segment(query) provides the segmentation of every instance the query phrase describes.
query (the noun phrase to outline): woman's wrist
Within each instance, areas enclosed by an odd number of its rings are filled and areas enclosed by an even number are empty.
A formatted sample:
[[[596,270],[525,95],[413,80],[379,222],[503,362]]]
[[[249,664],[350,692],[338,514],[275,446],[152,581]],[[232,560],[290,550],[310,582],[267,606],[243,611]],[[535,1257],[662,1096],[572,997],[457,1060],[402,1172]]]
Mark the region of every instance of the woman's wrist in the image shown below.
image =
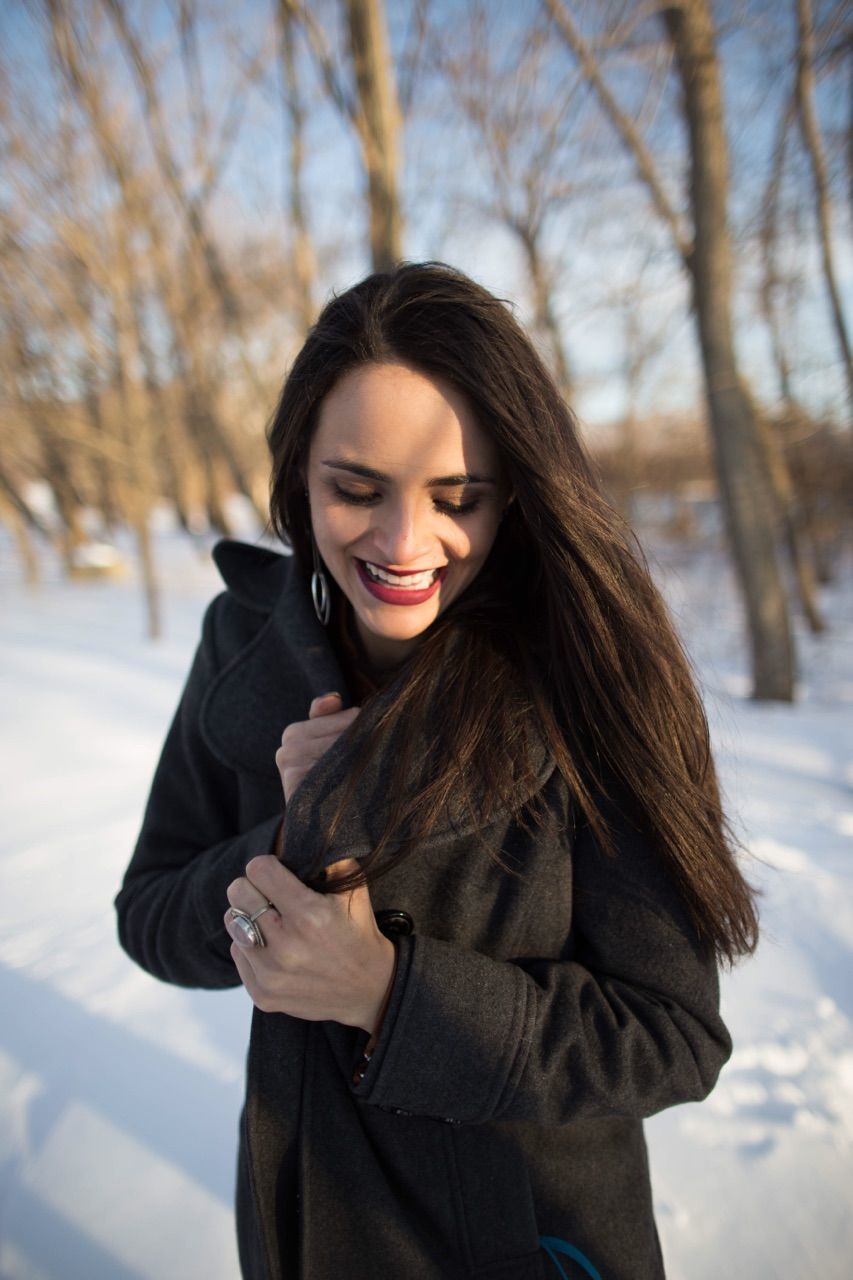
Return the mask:
[[[367,1015],[360,1024],[362,1028],[370,1033],[370,1039],[368,1045],[371,1049],[378,1039],[390,999],[397,967],[397,948],[393,941],[385,939],[385,952],[387,960],[383,970],[383,983],[381,995],[373,1009]]]
[[[361,1083],[371,1059],[380,1035],[387,1010],[397,971],[398,953],[396,945],[392,942],[393,954],[393,967],[382,1002],[367,1043],[362,1051],[360,1060],[353,1073],[352,1083],[356,1085]]]

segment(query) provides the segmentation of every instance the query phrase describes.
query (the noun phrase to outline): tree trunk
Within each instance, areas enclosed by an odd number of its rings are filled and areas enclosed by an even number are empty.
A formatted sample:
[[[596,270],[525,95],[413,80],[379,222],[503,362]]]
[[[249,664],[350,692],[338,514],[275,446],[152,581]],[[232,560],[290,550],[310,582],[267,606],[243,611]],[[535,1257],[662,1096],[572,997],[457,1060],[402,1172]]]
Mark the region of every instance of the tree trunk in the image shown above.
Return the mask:
[[[517,232],[521,240],[527,260],[533,291],[535,315],[534,328],[545,337],[551,352],[553,371],[561,391],[567,402],[572,400],[573,382],[566,355],[559,324],[554,310],[552,293],[540,251],[538,240],[532,229],[517,227]]]
[[[40,565],[27,524],[16,505],[7,498],[5,490],[0,485],[0,522],[7,525],[15,541],[21,561],[26,585],[31,588],[38,586],[40,581]]]
[[[3,500],[7,507],[12,507],[28,528],[41,534],[46,540],[51,541],[51,531],[41,518],[29,505],[18,487],[0,464],[0,500]]]
[[[162,633],[160,599],[150,526],[149,513],[141,503],[134,503],[132,522],[137,543],[139,562],[141,566],[149,639],[159,639]]]
[[[297,292],[297,305],[301,332],[306,335],[315,318],[314,293],[316,274],[316,260],[306,219],[303,195],[303,150],[304,120],[294,53],[294,19],[290,5],[284,0],[280,0],[278,14],[280,29],[284,100],[289,129],[289,212],[293,241],[293,268]]]
[[[626,406],[619,428],[619,464],[616,470],[620,479],[616,490],[620,512],[629,524],[633,524],[635,517],[635,495],[639,469],[638,413],[640,380],[645,359],[643,339],[641,331],[643,322],[638,309],[628,300],[624,313],[625,355],[624,373]]]
[[[134,366],[145,367],[132,299],[136,288],[134,264],[123,214],[119,212],[115,219],[115,237],[117,277],[111,290],[115,339],[115,382],[121,409],[130,480],[126,500],[130,523],[136,537],[146,606],[148,637],[155,640],[161,636],[160,597],[150,531],[150,513],[154,499],[153,418],[151,401],[144,386],[138,383],[131,372]]]
[[[834,330],[845,373],[849,405],[853,412],[853,358],[836,277],[830,227],[830,206],[828,173],[815,108],[814,43],[812,12],[810,0],[798,0],[797,104],[802,135],[811,166],[814,180],[814,192],[824,279],[830,302]]]
[[[812,565],[804,552],[795,494],[788,465],[768,423],[759,412],[756,417],[769,467],[778,508],[782,514],[784,537],[793,570],[798,595],[810,630],[817,635],[826,630],[826,625],[818,604],[816,578]]]
[[[34,433],[40,444],[42,464],[42,473],[50,486],[61,521],[61,527],[57,536],[57,543],[65,571],[70,575],[74,564],[75,549],[86,541],[86,535],[81,521],[83,502],[73,476],[67,449],[49,414],[45,415],[36,407],[31,407],[31,419],[34,425]]]
[[[849,40],[847,51],[849,74],[848,99],[848,125],[846,154],[847,168],[848,194],[851,215],[853,215],[853,40]]]
[[[789,410],[795,409],[796,402],[792,384],[790,363],[785,344],[784,326],[779,312],[778,295],[781,283],[777,262],[779,207],[779,200],[784,170],[788,136],[796,114],[796,104],[793,97],[781,118],[775,143],[770,177],[763,198],[763,209],[760,232],[762,271],[760,290],[760,303],[771,341],[771,351],[778,378],[781,398]]]
[[[752,400],[739,374],[734,348],[731,308],[731,245],[727,219],[728,174],[720,79],[712,19],[707,0],[685,0],[679,7],[667,7],[663,16],[672,43],[682,87],[690,156],[690,199],[695,235],[689,264],[714,449],[731,544],[749,622],[755,699],[794,700],[794,650],[786,597],[777,551],[777,512]]]
[[[358,124],[364,162],[368,180],[371,254],[374,271],[390,270],[402,257],[402,225],[398,189],[400,116],[383,10],[381,0],[346,0],[349,40],[360,108]]]

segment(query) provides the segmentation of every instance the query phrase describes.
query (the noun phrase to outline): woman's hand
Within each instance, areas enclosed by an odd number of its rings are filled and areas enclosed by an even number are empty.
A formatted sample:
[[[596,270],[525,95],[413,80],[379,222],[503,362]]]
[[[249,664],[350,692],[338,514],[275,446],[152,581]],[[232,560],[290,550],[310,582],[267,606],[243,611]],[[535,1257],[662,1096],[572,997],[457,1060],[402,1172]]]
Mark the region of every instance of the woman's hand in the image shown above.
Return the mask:
[[[291,723],[283,732],[280,746],[275,756],[284,791],[285,803],[289,803],[291,796],[305,776],[335,741],[353,722],[360,711],[359,706],[340,711],[341,695],[337,693],[330,693],[314,699],[309,707],[309,720]]]
[[[395,946],[378,929],[366,885],[342,894],[320,894],[313,891],[273,856],[263,855],[249,860],[245,875],[227,886],[229,904],[253,915],[268,901],[274,905],[257,920],[266,944],[263,948],[247,943],[233,928],[229,911],[225,915],[225,925],[234,940],[230,951],[241,979],[255,1005],[265,1013],[280,1012],[308,1020],[332,1020],[373,1033],[395,970]],[[358,868],[355,859],[345,858],[327,868],[328,875],[347,874]]]

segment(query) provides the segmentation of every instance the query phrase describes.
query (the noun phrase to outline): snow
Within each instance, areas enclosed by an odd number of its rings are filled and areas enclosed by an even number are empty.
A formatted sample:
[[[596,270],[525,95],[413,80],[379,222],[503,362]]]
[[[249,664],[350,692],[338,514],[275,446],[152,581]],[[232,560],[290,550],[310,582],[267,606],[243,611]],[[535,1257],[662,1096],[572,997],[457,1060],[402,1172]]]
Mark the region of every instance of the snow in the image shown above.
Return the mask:
[[[40,589],[26,587],[12,545],[0,530],[0,764],[4,781],[0,852],[0,978],[4,1008],[0,1050],[0,1277],[4,1280],[234,1280],[239,1275],[232,1212],[236,1143],[251,1006],[245,991],[189,991],[160,984],[136,968],[117,945],[112,903],[133,845],[153,769],[195,646],[204,606],[221,587],[205,538],[180,538],[162,524],[155,546],[164,586],[164,640],[146,641],[142,594],[134,575],[66,581],[50,559]],[[847,1211],[853,1176],[853,598],[849,565],[821,599],[831,630],[815,638],[796,620],[799,671],[797,704],[752,704],[737,594],[727,565],[714,547],[690,551],[655,543],[652,562],[700,678],[728,809],[744,848],[743,871],[760,890],[762,940],[756,955],[721,974],[722,1011],[736,1047],[709,1099],[664,1111],[646,1122],[656,1214],[670,1280],[715,1280],[723,1274],[770,1280],[783,1276],[847,1277],[853,1260],[853,1220]]]

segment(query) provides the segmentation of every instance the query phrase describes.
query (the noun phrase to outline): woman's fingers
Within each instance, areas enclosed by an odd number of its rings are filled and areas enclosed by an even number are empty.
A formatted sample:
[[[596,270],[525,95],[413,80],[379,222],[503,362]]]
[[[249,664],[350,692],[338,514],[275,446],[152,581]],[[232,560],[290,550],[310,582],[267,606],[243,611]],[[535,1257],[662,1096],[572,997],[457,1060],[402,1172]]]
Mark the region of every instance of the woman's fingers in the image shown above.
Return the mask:
[[[327,712],[308,721],[296,721],[287,726],[282,734],[282,745],[291,743],[298,745],[331,737],[338,737],[357,717],[361,708],[353,707],[345,710]]]
[[[335,715],[335,724],[318,728],[324,722],[298,722],[288,726],[282,734],[281,746],[277,749],[276,758],[279,768],[310,766],[326,752],[332,744],[353,722],[357,715],[357,708],[341,714],[348,717],[341,723]]]
[[[360,708],[350,708],[345,711],[325,715],[320,719],[300,723],[304,730],[300,736],[309,742],[324,741],[330,738],[337,738],[356,719]]]
[[[340,693],[332,692],[327,694],[321,695],[313,699],[309,708],[309,719],[316,717],[320,717],[333,712],[339,709],[342,702],[342,697]]]
[[[320,720],[304,722],[306,729],[306,736],[308,740],[324,740],[330,737],[338,737],[358,717],[359,708],[351,708],[346,711],[325,716]]]
[[[240,877],[229,884],[226,891],[226,896],[230,905],[251,914],[261,908],[268,900],[262,892],[257,888],[245,877]]]
[[[253,946],[247,939],[245,932],[236,925],[231,914],[232,907],[250,916],[262,912],[260,919],[269,928],[274,918],[278,921],[279,913],[270,900],[246,876],[235,879],[227,886],[226,895],[229,905],[224,917],[225,926],[234,941],[242,948]],[[257,926],[267,940],[259,922]]]
[[[278,770],[284,793],[284,803],[288,804],[302,779],[347,729],[360,712],[361,707],[350,707],[341,711],[341,695],[334,693],[322,694],[311,701],[308,720],[290,723],[282,734],[282,744],[275,753],[275,766]]]
[[[345,710],[339,709],[341,699],[339,694],[333,693],[314,698],[309,709],[309,720],[291,723],[282,733],[281,746],[276,750],[275,761],[281,778],[286,804],[304,777],[344,731],[353,723],[360,711],[360,707],[352,707]]]
[[[264,1012],[280,1012],[311,1020],[331,1020],[372,1029],[393,969],[393,945],[378,930],[366,887],[344,895],[318,894],[270,855],[257,855],[246,866],[246,877],[253,888],[276,907],[258,919],[267,946],[232,946],[231,953],[240,976],[255,1005]],[[353,868],[354,860],[347,858],[331,865],[337,875]]]

